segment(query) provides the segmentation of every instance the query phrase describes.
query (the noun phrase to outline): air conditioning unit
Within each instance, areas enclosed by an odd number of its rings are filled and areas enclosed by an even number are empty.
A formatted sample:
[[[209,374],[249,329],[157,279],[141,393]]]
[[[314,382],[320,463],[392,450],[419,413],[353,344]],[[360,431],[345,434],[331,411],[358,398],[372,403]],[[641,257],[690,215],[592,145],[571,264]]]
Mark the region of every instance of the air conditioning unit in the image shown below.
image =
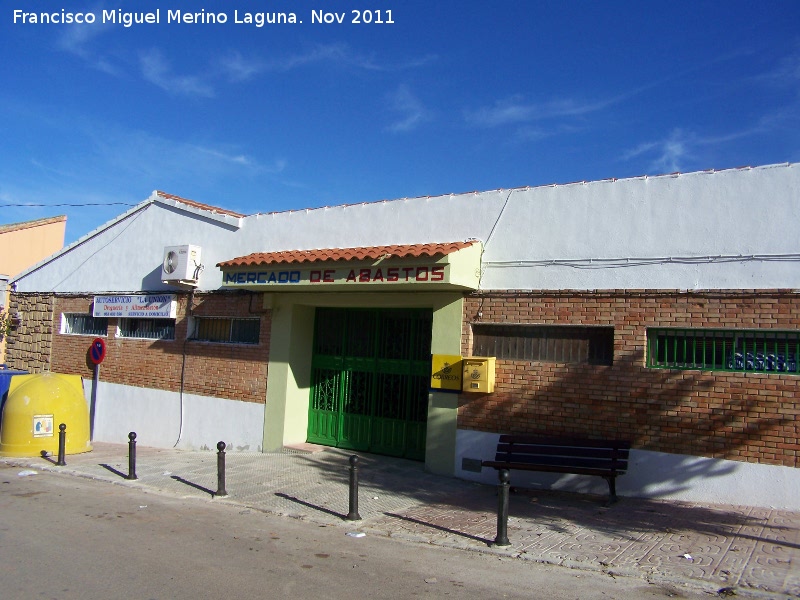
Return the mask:
[[[192,285],[196,283],[203,268],[201,261],[201,247],[194,245],[181,245],[177,246],[169,246],[164,248],[161,276],[162,283],[180,283]]]

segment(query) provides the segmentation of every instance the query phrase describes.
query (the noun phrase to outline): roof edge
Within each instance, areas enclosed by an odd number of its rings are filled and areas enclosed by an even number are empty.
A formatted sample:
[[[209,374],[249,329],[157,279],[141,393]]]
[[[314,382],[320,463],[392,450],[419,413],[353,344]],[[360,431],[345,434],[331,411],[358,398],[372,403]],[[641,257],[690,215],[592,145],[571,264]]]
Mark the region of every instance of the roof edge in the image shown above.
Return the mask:
[[[53,224],[67,221],[67,215],[59,215],[52,217],[47,217],[39,219],[6,224],[4,225],[0,225],[0,233],[8,233],[21,230]]]
[[[242,226],[242,221],[247,215],[221,208],[201,203],[164,192],[156,189],[150,196],[151,201],[158,203],[213,220],[238,229]]]
[[[421,196],[368,200],[360,202],[345,203],[266,212],[258,212],[246,216],[251,217],[264,217],[290,213],[309,212],[321,210],[342,209],[349,207],[418,200],[426,200],[447,197],[475,195],[494,192],[499,193],[527,190],[551,188],[560,188],[570,186],[583,186],[591,184],[608,183],[622,183],[640,180],[666,179],[680,177],[722,174],[739,171],[759,171],[768,169],[800,167],[800,162],[784,162],[764,165],[731,167],[719,169],[710,169],[684,172],[662,173],[651,175],[647,174],[617,178],[616,177],[568,182],[561,183],[557,182],[541,184],[493,189],[443,193]]]
[[[143,210],[153,203],[152,199],[148,198],[111,220],[98,227],[41,261],[31,266],[15,276],[11,283],[15,283],[30,274],[87,242],[120,222]]]

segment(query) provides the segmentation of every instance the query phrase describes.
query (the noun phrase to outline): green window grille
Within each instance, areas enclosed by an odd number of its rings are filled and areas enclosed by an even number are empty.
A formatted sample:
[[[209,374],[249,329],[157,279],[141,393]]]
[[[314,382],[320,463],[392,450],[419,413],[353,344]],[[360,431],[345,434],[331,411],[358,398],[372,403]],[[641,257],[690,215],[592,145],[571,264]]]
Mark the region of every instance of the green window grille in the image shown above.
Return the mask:
[[[118,336],[125,338],[138,338],[160,340],[175,340],[175,319],[123,318],[118,320]]]
[[[89,314],[64,313],[62,316],[62,324],[61,333],[66,334],[84,335],[103,336],[107,336],[108,319],[103,317],[95,317]]]
[[[260,319],[256,318],[195,317],[194,322],[194,329],[190,339],[194,341],[199,341],[223,343],[258,344],[260,335]]]
[[[500,359],[566,363],[571,364],[611,365],[613,361],[614,339],[614,328],[605,326],[538,325],[520,324],[473,324],[473,354],[477,356],[493,356]]]
[[[647,328],[647,367],[654,368],[708,370],[743,372],[783,373],[798,374],[798,357],[800,353],[800,331],[738,330]]]

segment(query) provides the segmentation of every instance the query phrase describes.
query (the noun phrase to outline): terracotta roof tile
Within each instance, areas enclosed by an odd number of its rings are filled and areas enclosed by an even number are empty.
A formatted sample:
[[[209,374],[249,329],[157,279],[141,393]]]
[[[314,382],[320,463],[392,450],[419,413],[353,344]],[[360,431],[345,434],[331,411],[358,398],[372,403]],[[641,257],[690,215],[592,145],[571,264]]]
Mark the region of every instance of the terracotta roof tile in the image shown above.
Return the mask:
[[[239,218],[247,216],[246,215],[210,205],[204,204],[160,191],[156,191],[156,194],[160,197],[182,203],[195,208],[215,213],[228,215]]]
[[[252,254],[217,263],[218,268],[265,265],[347,260],[374,260],[382,257],[389,258],[412,258],[424,256],[444,256],[473,245],[478,242],[474,241],[439,243],[342,248],[302,250],[293,250]]]

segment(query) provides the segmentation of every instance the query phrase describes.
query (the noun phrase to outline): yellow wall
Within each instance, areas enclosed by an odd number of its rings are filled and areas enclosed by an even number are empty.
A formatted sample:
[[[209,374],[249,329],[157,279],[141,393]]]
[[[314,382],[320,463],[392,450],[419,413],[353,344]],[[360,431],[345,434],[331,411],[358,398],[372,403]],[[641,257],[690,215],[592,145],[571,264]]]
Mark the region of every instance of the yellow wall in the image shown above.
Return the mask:
[[[11,278],[61,249],[64,243],[66,222],[66,216],[52,218],[0,226],[0,273],[7,275]]]

